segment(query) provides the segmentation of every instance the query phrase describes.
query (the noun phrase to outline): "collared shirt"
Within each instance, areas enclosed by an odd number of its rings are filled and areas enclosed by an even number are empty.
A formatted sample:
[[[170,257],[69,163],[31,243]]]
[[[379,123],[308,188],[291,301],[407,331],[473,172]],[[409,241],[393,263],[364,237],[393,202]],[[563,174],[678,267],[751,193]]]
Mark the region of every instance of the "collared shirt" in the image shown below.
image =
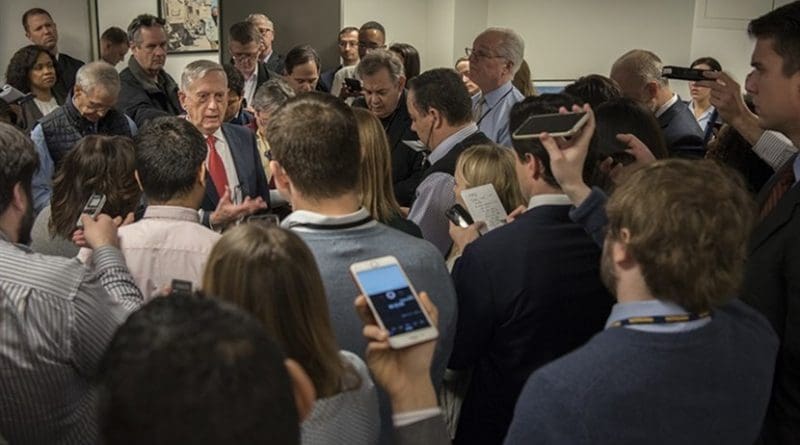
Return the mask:
[[[757,155],[775,170],[779,169],[783,165],[794,155],[797,153],[797,148],[794,147],[790,139],[781,133],[774,131],[764,131],[752,149]]]
[[[254,96],[256,91],[258,76],[258,63],[256,66],[251,76],[247,77],[244,82],[244,97],[248,106],[252,107]]]
[[[334,216],[322,214],[307,210],[297,210],[293,212],[284,219],[281,224],[282,228],[291,229],[297,231],[311,232],[321,230],[355,230],[375,226],[378,222],[371,218],[370,213],[363,207],[355,212],[348,214]]]
[[[222,127],[220,127],[212,134],[215,138],[215,148],[219,154],[223,162],[228,182],[228,186],[231,194],[231,200],[236,204],[236,200],[242,198],[241,193],[236,191],[240,185],[237,171],[231,150],[222,131]],[[208,157],[206,160],[206,165],[208,165]]]
[[[32,190],[34,202],[34,209],[36,214],[49,204],[52,193],[52,181],[55,174],[55,166],[49,151],[41,124],[37,124],[31,132],[31,138],[33,142],[39,158],[39,167],[33,176],[32,183]],[[132,136],[135,136],[138,132],[138,128],[132,119],[125,114]]]
[[[262,63],[266,64],[272,55],[273,55],[274,51],[271,51],[262,58],[264,59],[261,59],[261,63]]]
[[[427,176],[419,185],[416,190],[416,198],[410,210],[408,218],[419,226],[425,239],[434,244],[445,256],[452,243],[449,234],[449,224],[444,212],[456,203],[453,189],[455,185],[454,176],[443,172],[437,172]],[[478,131],[477,125],[471,123],[441,142],[429,155],[428,160],[432,165],[447,155],[455,145]]]
[[[672,106],[679,100],[677,94],[673,94],[670,100],[669,100],[664,104],[656,110],[655,115],[656,118],[660,117],[663,114]]]
[[[475,117],[479,129],[493,141],[499,144],[507,147],[511,147],[511,133],[509,127],[509,121],[511,109],[513,105],[523,100],[524,97],[510,81],[494,90],[485,94],[479,93],[472,97],[474,111],[480,103],[482,98],[485,98],[485,105],[483,105],[480,116]]]
[[[172,279],[177,279],[192,282],[195,289],[200,288],[206,262],[213,247],[221,235],[202,226],[196,210],[183,207],[150,205],[146,209],[142,220],[119,228],[120,246],[131,272],[146,301],[170,284]]]
[[[76,260],[33,253],[26,247],[10,243],[4,233],[0,234],[0,365],[3,371],[0,384],[0,432],[11,443],[97,443],[96,396],[90,379],[96,374],[102,357],[115,331],[128,315],[142,304],[142,297],[126,267],[123,256],[117,248],[110,246],[100,247],[95,254],[95,269],[87,269]]]
[[[699,116],[695,116],[696,120],[703,131],[705,132],[710,121],[711,116],[716,108],[712,104]],[[694,115],[694,102],[690,101],[687,105]]]
[[[527,210],[533,209],[533,208],[541,206],[545,206],[562,205],[572,206],[572,203],[568,196],[564,194],[543,194],[539,195],[536,195],[530,198],[529,203]]]
[[[684,315],[689,313],[687,310],[676,304],[668,301],[653,299],[653,300],[618,303],[614,305],[606,324],[606,329],[610,328],[612,324],[618,321],[634,317],[662,316],[675,315]],[[680,323],[627,325],[622,328],[648,332],[661,333],[674,333],[690,331],[704,326],[712,320],[707,317],[696,320]]]

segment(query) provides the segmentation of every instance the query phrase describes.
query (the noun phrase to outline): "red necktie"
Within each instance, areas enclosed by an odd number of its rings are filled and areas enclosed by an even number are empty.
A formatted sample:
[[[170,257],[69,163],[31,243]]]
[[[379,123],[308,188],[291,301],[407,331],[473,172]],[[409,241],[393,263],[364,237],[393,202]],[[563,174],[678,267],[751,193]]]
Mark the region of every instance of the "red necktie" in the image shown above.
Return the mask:
[[[774,209],[781,198],[792,186],[795,182],[794,169],[793,170],[795,157],[793,157],[782,166],[776,174],[777,177],[766,199],[761,206],[760,215],[762,220]]]
[[[225,191],[225,187],[228,185],[228,181],[224,165],[221,157],[215,147],[215,138],[212,134],[207,137],[207,143],[209,151],[208,156],[208,170],[211,178],[218,193],[219,198],[221,199]]]

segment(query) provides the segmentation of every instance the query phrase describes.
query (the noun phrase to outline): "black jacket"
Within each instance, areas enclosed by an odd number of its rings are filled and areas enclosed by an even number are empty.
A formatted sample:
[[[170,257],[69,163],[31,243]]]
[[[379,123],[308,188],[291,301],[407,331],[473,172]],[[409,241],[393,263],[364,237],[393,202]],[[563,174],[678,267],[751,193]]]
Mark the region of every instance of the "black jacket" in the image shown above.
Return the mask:
[[[678,101],[670,107],[661,115],[657,119],[662,129],[670,156],[674,157],[693,158],[703,158],[705,153],[703,141],[704,135],[692,112],[685,103],[678,99]]]
[[[53,87],[54,94],[61,98],[65,97],[70,94],[75,82],[77,70],[84,65],[83,61],[74,58],[64,53],[59,53],[55,66],[56,70],[56,82]]]
[[[142,69],[132,56],[129,60],[129,66],[120,73],[121,88],[117,108],[132,118],[140,129],[148,120],[158,117],[179,115],[183,111],[178,98],[178,85],[170,75],[163,70],[159,73],[158,82],[154,83],[146,78]]]

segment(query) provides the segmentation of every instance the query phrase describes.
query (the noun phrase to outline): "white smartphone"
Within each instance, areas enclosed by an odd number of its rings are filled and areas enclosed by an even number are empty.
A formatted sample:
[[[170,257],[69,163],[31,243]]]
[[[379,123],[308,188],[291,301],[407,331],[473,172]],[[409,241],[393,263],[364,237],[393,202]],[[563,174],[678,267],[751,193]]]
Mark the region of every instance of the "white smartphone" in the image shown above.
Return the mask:
[[[350,265],[350,272],[361,292],[366,296],[368,304],[380,327],[389,333],[389,344],[394,350],[431,340],[437,338],[438,332],[420,303],[418,296],[396,258],[392,256],[387,256],[356,263]]]
[[[588,114],[584,112],[576,113],[560,113],[536,115],[529,116],[512,134],[512,138],[516,140],[537,139],[542,132],[547,132],[553,137],[567,137],[575,135],[588,120]]]

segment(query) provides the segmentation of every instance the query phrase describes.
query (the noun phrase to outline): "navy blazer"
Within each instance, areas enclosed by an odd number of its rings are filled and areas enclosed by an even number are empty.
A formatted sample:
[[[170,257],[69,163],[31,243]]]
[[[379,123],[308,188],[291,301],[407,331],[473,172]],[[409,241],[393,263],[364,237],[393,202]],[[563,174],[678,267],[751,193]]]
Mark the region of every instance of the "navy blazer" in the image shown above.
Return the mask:
[[[773,384],[772,397],[765,420],[763,438],[764,443],[800,443],[800,360],[800,183],[795,185],[784,194],[775,207],[755,228],[751,235],[743,287],[742,299],[760,312],[768,319],[780,340],[780,345]],[[764,187],[759,197],[759,203],[763,203],[779,175],[775,175]],[[796,155],[786,162],[791,166],[796,159]]]
[[[260,196],[269,205],[269,186],[261,162],[254,133],[247,128],[234,124],[222,123],[222,131],[233,158],[243,197],[250,197],[255,198]],[[216,208],[220,197],[208,173],[206,179],[206,193],[200,209],[204,209],[203,225],[209,226],[208,217]]]
[[[670,156],[674,157],[693,158],[703,158],[705,154],[705,148],[703,142],[704,138],[704,134],[693,114],[686,104],[678,98],[677,102],[670,107],[661,115],[657,119],[662,129]]]
[[[463,404],[455,440],[455,444],[501,444],[510,424],[517,399],[530,374],[538,368],[579,347],[603,328],[614,301],[599,279],[600,249],[582,227],[569,219],[570,205],[545,205],[528,210],[513,222],[490,232],[467,246],[454,268],[453,274],[458,302],[457,330],[449,365],[452,369],[474,369]]]

